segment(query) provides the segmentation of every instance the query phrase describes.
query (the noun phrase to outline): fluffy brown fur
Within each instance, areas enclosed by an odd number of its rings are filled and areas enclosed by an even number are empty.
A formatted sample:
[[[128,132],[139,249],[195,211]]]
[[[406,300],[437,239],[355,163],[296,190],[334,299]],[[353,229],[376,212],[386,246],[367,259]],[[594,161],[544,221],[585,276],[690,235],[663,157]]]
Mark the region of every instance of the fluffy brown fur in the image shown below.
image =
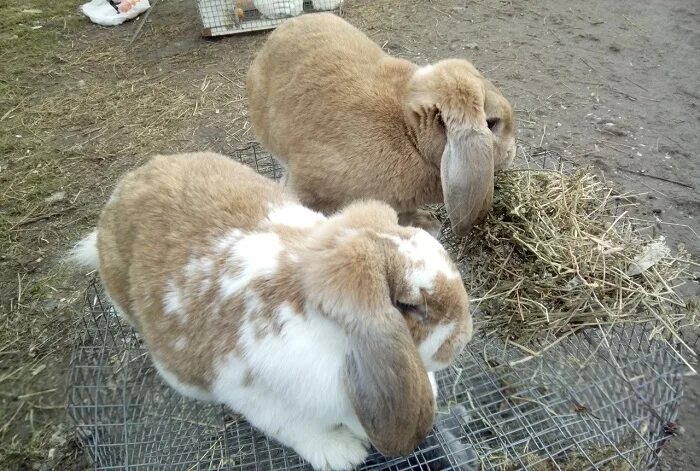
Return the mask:
[[[205,254],[210,251],[211,239],[219,236],[232,227],[252,231],[268,213],[267,202],[283,202],[288,198],[280,186],[272,184],[249,168],[235,164],[226,157],[211,153],[194,153],[171,156],[157,156],[147,164],[128,174],[121,180],[103,211],[98,226],[98,248],[101,277],[110,296],[133,325],[143,334],[152,355],[184,382],[205,389],[212,385],[214,361],[235,347],[243,309],[243,299],[232,298],[224,302],[215,302],[219,295],[214,284],[205,293],[182,300],[188,312],[207,312],[208,316],[192,316],[187,325],[182,325],[175,316],[164,316],[161,301],[172,278],[179,284],[184,283],[183,268],[193,254]],[[189,339],[187,348],[180,352],[173,352],[173,340],[184,336]],[[218,270],[226,261],[214,259]]]
[[[514,156],[514,124],[511,106],[495,87],[466,60],[449,60],[421,69],[408,61],[391,57],[361,32],[335,15],[318,13],[287,20],[272,33],[250,68],[247,85],[251,120],[258,140],[288,168],[288,183],[303,203],[327,214],[357,199],[372,198],[386,201],[399,212],[401,222],[423,226],[435,223],[415,211],[419,205],[446,201],[454,228],[459,233],[466,233],[491,205],[494,169],[506,167]]]

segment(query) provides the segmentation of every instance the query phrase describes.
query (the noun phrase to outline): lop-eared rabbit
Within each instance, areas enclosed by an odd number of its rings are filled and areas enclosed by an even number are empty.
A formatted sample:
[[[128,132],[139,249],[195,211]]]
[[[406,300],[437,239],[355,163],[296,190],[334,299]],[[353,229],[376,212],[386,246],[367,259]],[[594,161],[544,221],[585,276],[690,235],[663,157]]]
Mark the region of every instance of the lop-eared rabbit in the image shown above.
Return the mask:
[[[463,235],[486,214],[492,203],[494,172],[509,165],[515,155],[513,108],[493,84],[487,80],[466,60],[453,59],[422,67],[387,54],[363,33],[342,19],[330,13],[316,13],[288,20],[272,32],[253,62],[247,77],[247,91],[251,121],[257,138],[287,170],[287,183],[305,206],[328,214],[355,200],[370,198],[385,201],[398,211],[401,224],[416,225],[437,233],[439,226],[429,214],[416,209],[423,204],[445,202],[454,233]]]
[[[271,437],[294,449],[316,469],[350,469],[364,460],[370,443],[387,456],[409,454],[425,437],[434,422],[436,386],[431,373],[447,366],[472,337],[472,322],[467,294],[457,269],[442,246],[424,230],[399,226],[396,212],[383,202],[356,202],[328,218],[301,205],[284,187],[225,157],[209,153],[156,156],[148,163],[123,177],[101,214],[97,230],[80,242],[73,251],[74,262],[97,269],[106,291],[118,312],[140,332],[162,378],[180,393],[194,398],[226,404]]]

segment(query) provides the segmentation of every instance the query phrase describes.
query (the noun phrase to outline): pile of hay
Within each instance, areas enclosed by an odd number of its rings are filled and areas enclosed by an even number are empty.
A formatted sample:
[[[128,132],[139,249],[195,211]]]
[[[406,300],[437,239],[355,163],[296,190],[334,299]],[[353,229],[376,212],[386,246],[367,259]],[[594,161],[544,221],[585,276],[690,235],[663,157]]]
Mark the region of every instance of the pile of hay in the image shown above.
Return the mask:
[[[563,339],[584,328],[617,325],[624,323],[653,323],[657,335],[682,342],[678,333],[683,326],[698,325],[697,303],[683,301],[676,292],[693,263],[682,248],[673,256],[661,237],[644,237],[632,224],[627,212],[633,204],[626,196],[617,195],[600,179],[584,170],[578,170],[568,174],[550,170],[512,169],[497,175],[493,208],[485,222],[475,228],[467,238],[457,240],[447,235],[446,241],[459,261],[463,263],[465,284],[481,314],[476,317],[477,327],[486,336],[497,336],[522,350],[528,359],[538,355]],[[436,216],[446,221],[443,208]]]
[[[642,443],[637,450],[627,455],[624,459],[613,446],[606,446],[596,447],[588,451],[587,456],[574,454],[564,461],[553,463],[546,455],[524,450],[521,457],[517,460],[508,460],[494,467],[499,471],[519,471],[525,468],[529,471],[579,471],[591,468],[591,460],[596,464],[595,469],[602,471],[631,471],[643,468],[645,461],[646,450]]]

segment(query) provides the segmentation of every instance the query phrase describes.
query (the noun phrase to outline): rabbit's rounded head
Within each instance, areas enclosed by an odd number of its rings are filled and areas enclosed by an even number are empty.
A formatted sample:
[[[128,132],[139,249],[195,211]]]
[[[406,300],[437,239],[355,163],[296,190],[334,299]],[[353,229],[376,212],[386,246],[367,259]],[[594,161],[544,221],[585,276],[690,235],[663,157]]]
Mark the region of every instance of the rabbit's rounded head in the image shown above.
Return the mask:
[[[434,422],[435,402],[427,372],[446,367],[472,336],[472,325],[468,298],[459,273],[443,247],[426,232],[420,229],[399,226],[396,212],[386,204],[375,202],[357,202],[332,217],[318,229],[310,249],[315,255],[304,268],[306,301],[340,324],[352,340],[344,368],[345,382],[353,408],[374,446],[384,454],[407,454],[424,439]]]
[[[418,134],[433,134],[432,142],[444,142],[443,152],[427,156],[440,170],[444,201],[447,207],[453,231],[459,235],[465,235],[471,228],[485,217],[492,204],[494,171],[504,168],[511,162],[515,154],[514,125],[512,107],[493,84],[487,80],[467,60],[451,59],[416,69],[408,83],[406,107],[411,122],[423,127]],[[431,119],[434,115],[440,119]]]

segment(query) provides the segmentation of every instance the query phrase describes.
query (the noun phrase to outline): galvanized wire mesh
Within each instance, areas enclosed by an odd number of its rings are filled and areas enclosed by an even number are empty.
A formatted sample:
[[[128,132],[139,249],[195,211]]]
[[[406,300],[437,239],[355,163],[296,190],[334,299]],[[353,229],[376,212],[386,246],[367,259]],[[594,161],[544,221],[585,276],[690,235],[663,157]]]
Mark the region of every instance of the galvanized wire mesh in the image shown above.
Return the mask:
[[[287,18],[310,12],[319,11],[338,10],[342,4],[342,0],[198,0],[198,5],[203,27],[202,35],[208,37],[225,35],[262,30],[273,29]]]
[[[498,339],[476,336],[453,366],[438,375],[440,415],[435,428],[420,448],[407,458],[387,460],[375,452],[360,469],[403,471],[455,469],[534,470],[579,470],[583,469],[638,470],[654,468],[666,443],[675,431],[675,420],[681,396],[682,376],[686,369],[676,350],[667,342],[650,338],[651,325],[629,325],[591,329],[566,339],[527,363],[516,363],[523,353]],[[180,396],[160,380],[137,333],[117,317],[96,281],[87,289],[83,319],[84,334],[74,353],[69,375],[68,410],[95,469],[264,470],[311,469],[296,454],[255,430],[242,418],[220,406],[193,401]],[[234,158],[275,179],[281,178],[281,168],[254,144],[238,152]],[[567,170],[567,163],[546,153],[536,154],[522,164]]]

